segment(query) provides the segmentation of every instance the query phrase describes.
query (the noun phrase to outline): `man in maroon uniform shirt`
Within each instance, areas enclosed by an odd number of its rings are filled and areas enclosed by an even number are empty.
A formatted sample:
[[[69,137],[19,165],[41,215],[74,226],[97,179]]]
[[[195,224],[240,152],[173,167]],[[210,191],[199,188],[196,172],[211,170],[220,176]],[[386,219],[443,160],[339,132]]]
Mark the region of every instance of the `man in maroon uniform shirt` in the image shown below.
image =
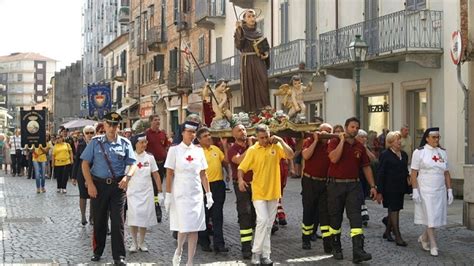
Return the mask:
[[[250,259],[252,254],[251,250],[252,248],[253,229],[255,226],[256,216],[254,207],[252,201],[251,183],[253,174],[251,170],[244,175],[244,180],[248,185],[246,192],[240,192],[237,180],[238,165],[243,161],[247,150],[253,143],[253,138],[247,138],[247,133],[245,127],[242,125],[236,125],[232,130],[232,132],[235,142],[228,150],[228,158],[230,163],[234,185],[234,190],[236,195],[237,205],[238,220],[240,228],[240,233],[242,249],[242,254],[244,259]]]
[[[371,188],[370,195],[374,200],[377,195],[377,191],[370,166],[370,162],[365,148],[360,142],[355,140],[358,133],[360,122],[357,118],[353,117],[346,120],[345,125],[345,132],[340,134],[339,139],[335,138],[330,141],[328,145],[329,158],[331,162],[329,166],[328,173],[329,182],[327,186],[328,200],[328,209],[330,224],[330,231],[332,238],[332,247],[333,257],[337,260],[342,260],[343,256],[340,239],[341,235],[341,225],[345,208],[350,223],[353,246],[353,263],[359,263],[363,261],[371,260],[372,256],[364,250],[364,237],[362,228],[361,205],[361,198],[362,193],[360,183],[359,170],[362,169],[367,180]]]
[[[160,119],[158,115],[152,115],[149,117],[150,127],[145,131],[148,142],[146,151],[152,154],[157,162],[158,170],[162,183],[165,177],[165,172],[164,163],[166,159],[167,154],[170,143],[167,136],[165,131],[160,130]],[[155,198],[155,202],[157,218],[158,222],[161,222],[162,218],[162,213],[160,205],[159,205],[157,196],[158,196],[157,186],[153,183],[156,181],[152,177]]]
[[[311,249],[311,236],[317,229],[318,224],[315,224],[314,217],[318,217],[323,239],[323,245],[325,253],[331,253],[331,241],[329,229],[329,220],[327,206],[327,192],[326,188],[327,180],[327,173],[330,163],[327,149],[328,143],[328,139],[319,139],[319,134],[325,134],[332,133],[332,125],[325,123],[319,126],[320,132],[314,132],[313,136],[306,139],[303,144],[302,153],[305,164],[302,181],[302,187],[303,216],[302,231],[302,238],[303,242],[302,249]]]

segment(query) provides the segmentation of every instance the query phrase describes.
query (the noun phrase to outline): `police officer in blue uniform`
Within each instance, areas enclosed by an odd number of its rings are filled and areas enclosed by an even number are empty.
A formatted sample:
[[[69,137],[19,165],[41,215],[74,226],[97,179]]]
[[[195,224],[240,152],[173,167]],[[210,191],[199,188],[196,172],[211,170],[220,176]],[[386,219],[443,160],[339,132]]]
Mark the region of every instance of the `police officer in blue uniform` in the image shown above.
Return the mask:
[[[129,140],[118,135],[118,125],[122,118],[117,112],[112,112],[105,115],[105,125],[106,135],[100,135],[93,138],[81,155],[83,172],[89,196],[91,197],[91,203],[94,212],[93,239],[92,243],[93,247],[93,252],[92,261],[99,261],[103,253],[106,241],[108,217],[110,211],[111,227],[112,253],[115,265],[125,265],[124,226],[124,204],[126,196],[126,189],[129,181],[133,175],[136,169],[136,157]],[[127,166],[130,166],[127,172],[125,172]]]

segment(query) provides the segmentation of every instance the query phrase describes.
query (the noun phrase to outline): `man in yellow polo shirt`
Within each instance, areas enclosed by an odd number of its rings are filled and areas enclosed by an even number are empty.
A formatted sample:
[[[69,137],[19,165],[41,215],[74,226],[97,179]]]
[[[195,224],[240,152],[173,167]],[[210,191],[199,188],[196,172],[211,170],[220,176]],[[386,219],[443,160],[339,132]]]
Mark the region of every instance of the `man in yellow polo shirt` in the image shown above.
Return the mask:
[[[277,211],[277,205],[278,201],[281,196],[280,173],[280,159],[292,159],[294,155],[293,150],[278,136],[270,136],[270,132],[268,126],[264,125],[259,125],[256,129],[258,142],[248,149],[245,157],[238,168],[238,175],[239,189],[245,192],[247,185],[243,178],[245,173],[251,170],[253,171],[252,192],[252,200],[256,211],[257,221],[252,252],[252,264],[271,265],[274,263],[270,260],[271,246],[270,238],[272,225]]]
[[[216,146],[212,144],[212,140],[209,128],[203,127],[196,132],[196,136],[204,152],[208,166],[206,172],[208,179],[214,202],[211,209],[206,210],[206,224],[208,224],[209,217],[212,217],[213,231],[213,243],[215,253],[230,251],[225,245],[223,234],[223,207],[226,195],[225,188],[225,184],[223,176],[223,164],[227,165],[227,139],[221,139],[224,149],[224,153]],[[199,243],[203,251],[213,251],[210,247],[209,232],[209,228],[205,231],[201,231],[198,233],[199,237]]]

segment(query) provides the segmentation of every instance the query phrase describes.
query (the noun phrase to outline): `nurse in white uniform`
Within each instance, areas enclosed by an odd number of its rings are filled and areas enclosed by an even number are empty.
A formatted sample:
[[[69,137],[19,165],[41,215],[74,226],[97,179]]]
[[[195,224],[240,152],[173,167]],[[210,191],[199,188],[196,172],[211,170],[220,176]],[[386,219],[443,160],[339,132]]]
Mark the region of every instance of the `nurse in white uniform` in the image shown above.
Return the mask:
[[[439,146],[440,135],[439,128],[430,128],[425,131],[419,148],[415,150],[412,156],[411,169],[411,181],[413,188],[413,199],[415,203],[415,216],[414,220],[415,224],[421,224],[427,227],[423,234],[418,239],[424,250],[429,251],[432,256],[438,256],[438,249],[434,232],[435,228],[446,225],[447,221],[447,205],[453,203],[453,195],[451,185],[451,179],[448,167],[448,163],[446,151]]]
[[[153,185],[151,177],[155,179],[159,193],[157,198],[161,203],[164,199],[162,191],[161,180],[156,162],[153,156],[145,151],[147,146],[146,134],[142,133],[137,135],[132,138],[132,143],[137,160],[137,169],[128,184],[127,193],[127,224],[130,228],[132,239],[132,244],[129,249],[130,253],[139,250],[143,252],[149,252],[145,244],[144,240],[147,228],[157,224],[155,209]],[[137,232],[140,234],[137,240]]]
[[[199,124],[187,120],[183,125],[183,129],[182,134],[183,140],[180,144],[170,147],[165,164],[166,172],[166,191],[165,206],[170,218],[170,231],[178,231],[178,244],[173,259],[173,265],[177,265],[180,263],[183,245],[187,237],[188,243],[188,258],[187,265],[192,265],[198,238],[198,231],[202,231],[206,229],[205,218],[203,186],[206,193],[207,209],[211,208],[213,202],[206,173],[207,165],[203,149],[199,146],[195,146],[192,142],[196,136],[196,131]]]

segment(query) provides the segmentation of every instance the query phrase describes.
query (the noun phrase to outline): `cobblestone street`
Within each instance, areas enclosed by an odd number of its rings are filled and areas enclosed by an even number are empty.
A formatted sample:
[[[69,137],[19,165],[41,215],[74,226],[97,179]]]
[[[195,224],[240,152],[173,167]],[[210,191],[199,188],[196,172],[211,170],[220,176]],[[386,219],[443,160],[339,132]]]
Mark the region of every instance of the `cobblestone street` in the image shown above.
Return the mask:
[[[91,225],[82,226],[80,222],[78,188],[68,184],[68,191],[67,195],[55,193],[56,180],[47,180],[47,192],[43,194],[36,194],[34,180],[28,180],[24,177],[0,177],[0,207],[1,237],[0,248],[4,264],[46,263],[75,264],[90,263],[91,247],[91,235],[92,229]],[[373,203],[369,203],[370,219],[369,226],[365,229],[366,241],[366,250],[372,254],[373,258],[369,263],[375,265],[416,265],[448,264],[453,265],[474,265],[474,231],[469,231],[460,224],[462,215],[462,201],[458,200],[449,208],[448,226],[438,231],[438,242],[440,253],[438,258],[431,257],[428,252],[423,251],[416,241],[423,228],[413,224],[412,201],[407,198],[404,209],[401,213],[402,234],[408,243],[408,247],[399,247],[382,239],[383,224],[380,222],[386,210]],[[301,250],[301,233],[300,228],[302,212],[300,193],[300,180],[291,179],[288,183],[284,197],[284,204],[288,217],[288,225],[281,228],[272,238],[272,259],[277,263],[286,265],[291,264],[351,264],[352,252],[347,221],[343,224],[343,246],[345,258],[339,263],[323,253],[321,239],[313,243],[313,250]],[[241,260],[237,219],[234,193],[227,193],[224,217],[224,232],[226,243],[231,251],[225,255],[217,255],[213,253],[204,253],[198,247],[195,262],[201,264],[241,264],[250,262]],[[127,263],[147,263],[170,264],[176,243],[169,231],[168,220],[164,219],[163,223],[152,228],[146,239],[150,252],[144,253],[127,254]],[[112,258],[109,243],[108,242],[102,261],[112,263]],[[181,261],[186,261],[186,248]],[[130,238],[127,233],[127,247],[130,242]]]

